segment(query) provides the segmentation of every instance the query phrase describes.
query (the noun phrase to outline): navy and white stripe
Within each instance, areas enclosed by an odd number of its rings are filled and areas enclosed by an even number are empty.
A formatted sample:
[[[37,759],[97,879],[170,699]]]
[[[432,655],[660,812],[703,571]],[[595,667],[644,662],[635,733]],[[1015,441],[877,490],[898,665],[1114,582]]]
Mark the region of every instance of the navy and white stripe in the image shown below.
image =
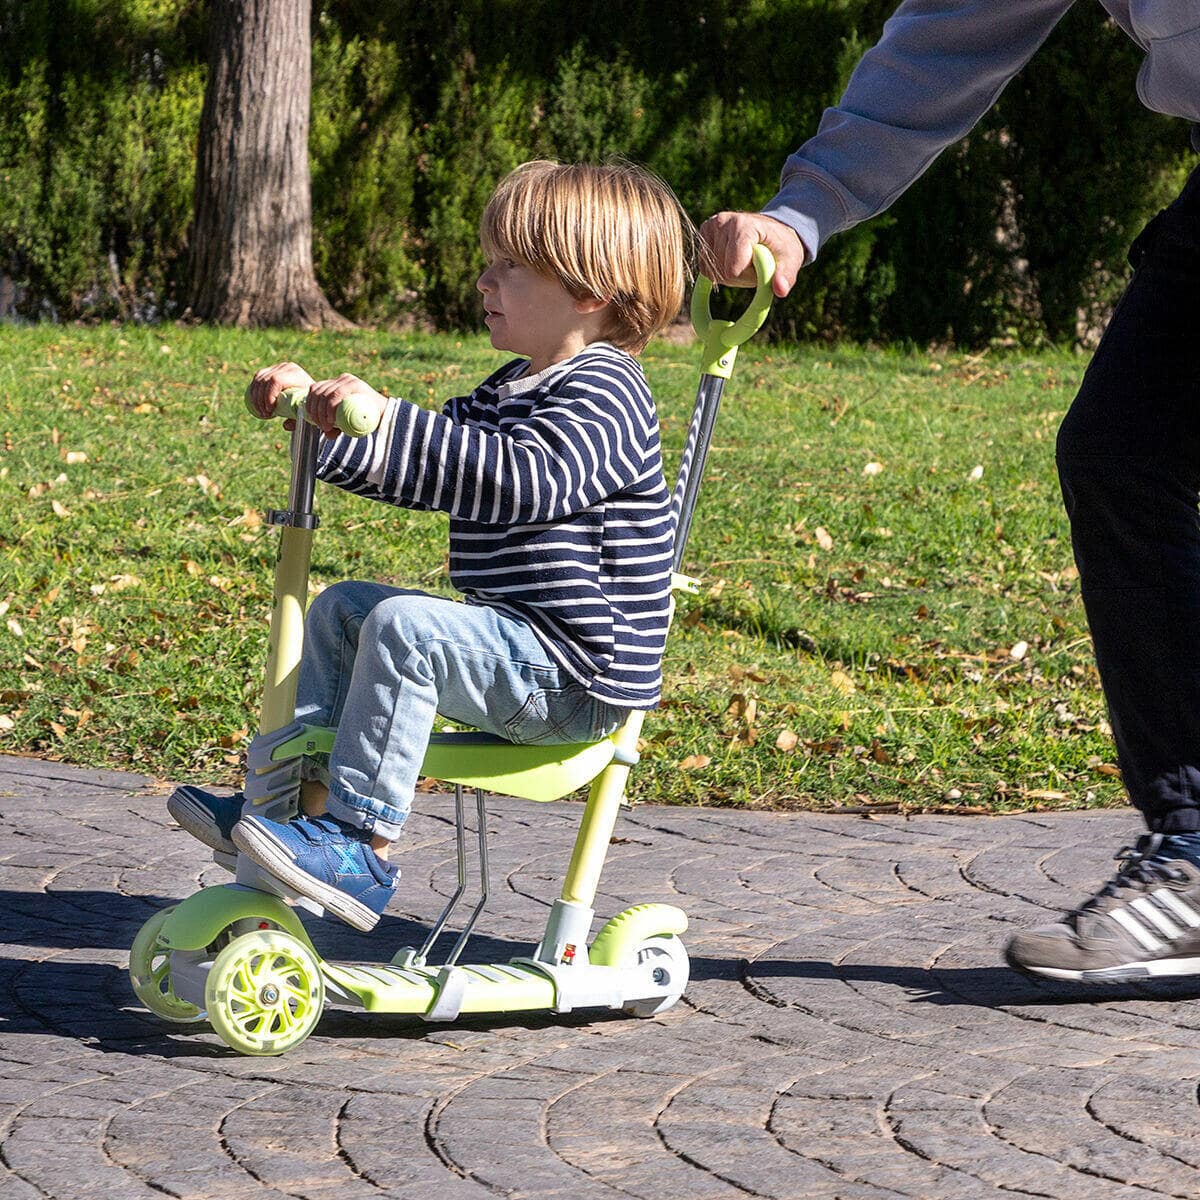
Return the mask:
[[[393,400],[377,433],[359,440],[341,436],[323,446],[318,473],[325,481],[355,493],[404,507],[450,513],[450,579],[470,603],[486,604],[526,620],[555,659],[594,696],[621,707],[648,708],[658,703],[668,618],[673,527],[670,498],[663,478],[657,416],[643,372],[635,359],[607,343],[598,343],[532,377],[522,377],[528,361],[518,358],[499,369],[468,396],[451,399],[439,415],[402,400]]]

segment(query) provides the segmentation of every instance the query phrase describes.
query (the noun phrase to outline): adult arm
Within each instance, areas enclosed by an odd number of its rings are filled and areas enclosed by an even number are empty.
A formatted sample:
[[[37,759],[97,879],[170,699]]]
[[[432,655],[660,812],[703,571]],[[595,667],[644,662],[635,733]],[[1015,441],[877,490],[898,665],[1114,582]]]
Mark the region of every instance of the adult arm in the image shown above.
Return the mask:
[[[780,189],[759,214],[721,213],[704,224],[702,232],[716,259],[714,266],[721,278],[751,283],[750,252],[755,241],[782,243],[790,265],[797,249],[774,224],[793,230],[802,246],[802,261],[812,261],[829,237],[883,211],[928,168],[940,152],[968,132],[1047,37],[1074,0],[905,0],[885,24],[880,40],[858,63],[837,106],[826,110],[816,133],[784,162]]]

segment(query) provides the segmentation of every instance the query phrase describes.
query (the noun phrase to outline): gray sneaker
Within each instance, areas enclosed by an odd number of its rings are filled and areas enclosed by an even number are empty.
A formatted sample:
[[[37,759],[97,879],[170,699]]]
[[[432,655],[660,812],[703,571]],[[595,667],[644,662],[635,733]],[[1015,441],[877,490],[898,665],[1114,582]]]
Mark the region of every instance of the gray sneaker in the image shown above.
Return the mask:
[[[1116,857],[1121,865],[1116,875],[1099,892],[1058,922],[1016,934],[1005,948],[1004,957],[1009,966],[1025,974],[1054,979],[1098,983],[1200,973],[1200,868],[1187,860],[1156,857],[1164,840],[1162,834],[1146,834]]]

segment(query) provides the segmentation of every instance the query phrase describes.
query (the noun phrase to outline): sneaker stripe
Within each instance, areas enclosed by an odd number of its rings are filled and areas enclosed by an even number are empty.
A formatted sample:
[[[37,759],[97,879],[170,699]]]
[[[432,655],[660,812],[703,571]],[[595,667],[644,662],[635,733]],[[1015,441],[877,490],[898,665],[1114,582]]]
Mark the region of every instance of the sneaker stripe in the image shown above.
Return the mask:
[[[1162,906],[1169,909],[1184,922],[1187,927],[1194,928],[1200,925],[1200,916],[1191,902],[1167,889],[1159,889],[1152,894],[1153,898]]]
[[[1186,928],[1178,924],[1158,908],[1150,897],[1143,897],[1131,901],[1129,907],[1148,924],[1162,933],[1170,940],[1175,940],[1186,932]]]
[[[1159,953],[1167,948],[1165,943],[1155,936],[1138,920],[1124,908],[1118,908],[1111,911],[1108,915],[1148,951],[1152,953]]]

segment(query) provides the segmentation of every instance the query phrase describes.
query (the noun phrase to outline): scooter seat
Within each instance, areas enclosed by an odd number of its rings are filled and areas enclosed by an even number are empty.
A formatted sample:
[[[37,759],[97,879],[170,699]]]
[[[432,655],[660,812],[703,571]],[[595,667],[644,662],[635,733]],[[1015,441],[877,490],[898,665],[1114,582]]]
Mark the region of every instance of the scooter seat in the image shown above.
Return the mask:
[[[535,801],[550,801],[562,798],[590,783],[612,760],[616,752],[615,742],[609,737],[594,743],[547,745],[518,744],[481,732],[433,733],[423,761],[421,775],[440,781]]]
[[[494,735],[478,732],[435,732],[429,741],[420,775],[444,782],[540,802],[560,799],[590,783],[613,759],[618,749],[612,736],[596,742],[552,745],[516,744]],[[304,725],[299,733],[272,748],[271,758],[274,762],[297,756],[332,751],[336,729]]]

